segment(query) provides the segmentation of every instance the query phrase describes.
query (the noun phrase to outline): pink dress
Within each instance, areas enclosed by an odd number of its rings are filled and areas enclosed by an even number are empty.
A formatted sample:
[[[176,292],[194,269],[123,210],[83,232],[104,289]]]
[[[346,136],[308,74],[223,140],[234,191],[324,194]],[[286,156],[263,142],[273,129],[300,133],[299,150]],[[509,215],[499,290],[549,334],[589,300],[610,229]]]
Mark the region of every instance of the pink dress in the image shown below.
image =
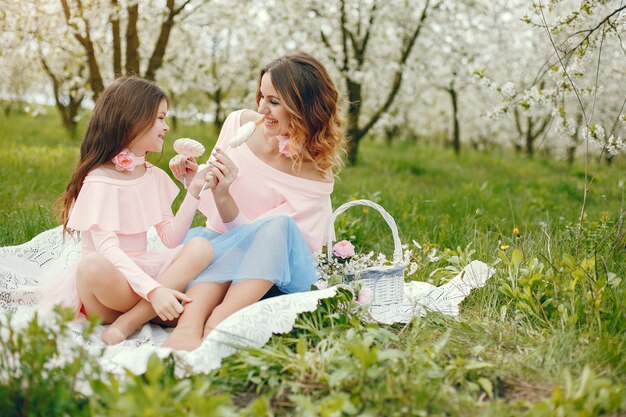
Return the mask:
[[[86,178],[70,213],[68,228],[80,232],[83,255],[96,252],[107,258],[124,276],[133,290],[145,300],[150,292],[161,285],[156,279],[171,262],[179,251],[200,201],[187,194],[176,216],[172,212],[171,205],[179,190],[167,174],[159,168],[146,163],[146,173],[137,179],[121,180],[90,173]],[[47,281],[42,288],[42,299],[38,306],[47,307],[59,304],[79,310],[81,305],[76,288],[76,263]],[[147,248],[147,232],[151,225],[155,227],[159,237],[168,250],[150,253]]]
[[[295,221],[312,252],[319,251],[326,242],[326,232],[332,213],[332,209],[330,196],[333,190],[334,184],[296,177],[278,170],[268,165],[256,156],[246,144],[227,150],[229,141],[241,124],[241,115],[246,110],[238,110],[228,116],[220,133],[216,146],[226,151],[239,170],[238,176],[231,186],[230,192],[240,210],[240,214],[232,223],[224,224],[220,217],[213,198],[210,192],[202,194],[199,210],[207,217],[206,228],[221,234],[234,227],[273,215],[287,215]]]

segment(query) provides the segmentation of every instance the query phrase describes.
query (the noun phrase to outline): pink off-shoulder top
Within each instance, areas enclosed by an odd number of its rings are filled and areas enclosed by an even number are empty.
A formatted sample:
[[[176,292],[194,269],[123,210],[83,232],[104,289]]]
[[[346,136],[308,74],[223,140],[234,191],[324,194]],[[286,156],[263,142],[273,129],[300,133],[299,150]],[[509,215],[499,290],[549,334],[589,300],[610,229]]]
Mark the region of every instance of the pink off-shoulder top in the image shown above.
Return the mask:
[[[241,124],[241,115],[246,110],[239,110],[232,113],[227,117],[219,136],[216,146],[226,151],[238,169],[238,177],[231,185],[230,192],[241,212],[234,223],[224,224],[221,220],[211,192],[202,193],[199,209],[207,218],[206,227],[219,233],[224,233],[231,227],[250,221],[273,215],[287,215],[293,218],[304,236],[312,252],[320,251],[326,240],[326,232],[332,212],[330,196],[334,187],[334,182],[323,182],[297,177],[273,168],[256,156],[246,144],[227,150],[229,141]]]
[[[199,202],[188,193],[175,217],[172,212],[171,205],[179,190],[167,174],[159,168],[146,163],[147,167],[145,174],[138,178],[130,180],[122,180],[91,173],[86,178],[71,211],[67,227],[80,232],[83,253],[99,252],[112,262],[123,274],[135,292],[146,300],[150,292],[161,285],[153,278],[147,274],[133,261],[132,256],[144,254],[147,250],[147,231],[153,225],[162,242],[169,248],[173,248],[181,244],[188,230]]]

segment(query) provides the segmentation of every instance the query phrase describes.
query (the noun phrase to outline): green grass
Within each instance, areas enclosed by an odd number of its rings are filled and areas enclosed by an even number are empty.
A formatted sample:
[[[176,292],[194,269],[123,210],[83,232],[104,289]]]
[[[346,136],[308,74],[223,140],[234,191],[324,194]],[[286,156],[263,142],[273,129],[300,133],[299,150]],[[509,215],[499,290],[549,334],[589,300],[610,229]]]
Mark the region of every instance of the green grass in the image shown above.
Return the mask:
[[[466,148],[458,158],[450,150],[398,140],[390,146],[372,141],[362,143],[359,164],[339,172],[332,199],[334,207],[358,197],[378,201],[396,219],[403,243],[419,242],[424,247],[437,249],[442,258],[434,263],[419,257],[421,268],[410,279],[439,281],[447,276],[430,274],[454,262],[455,256],[482,260],[494,266],[497,272],[485,288],[474,292],[463,304],[459,321],[436,313],[415,319],[409,326],[366,326],[354,320],[350,314],[332,314],[346,306],[330,299],[315,312],[304,314],[291,334],[275,336],[264,349],[243,351],[227,359],[222,368],[211,375],[178,381],[167,366],[152,364],[154,376],[132,377],[125,393],[99,386],[85,415],[105,415],[119,413],[118,407],[157,388],[164,401],[180,412],[189,412],[200,391],[238,415],[319,415],[325,410],[326,415],[451,415],[600,415],[626,412],[626,264],[622,226],[624,161],[600,165],[589,193],[582,230],[578,232],[585,172],[582,161],[570,166],[562,162],[538,158],[531,160],[503,151],[477,152]],[[78,143],[67,139],[53,112],[35,118],[25,115],[0,116],[0,204],[0,245],[20,244],[56,225],[51,206],[65,188],[78,157]],[[360,251],[392,252],[391,232],[374,210],[358,206],[340,216],[336,225],[338,239],[350,239]],[[211,146],[217,136],[210,126],[180,124],[178,129],[169,133],[163,156],[151,159],[166,170],[174,138],[194,137]],[[519,228],[521,237],[513,236],[513,227]],[[85,402],[78,395],[67,401]],[[199,213],[193,223],[203,223]],[[505,251],[498,249],[502,244],[511,246]]]

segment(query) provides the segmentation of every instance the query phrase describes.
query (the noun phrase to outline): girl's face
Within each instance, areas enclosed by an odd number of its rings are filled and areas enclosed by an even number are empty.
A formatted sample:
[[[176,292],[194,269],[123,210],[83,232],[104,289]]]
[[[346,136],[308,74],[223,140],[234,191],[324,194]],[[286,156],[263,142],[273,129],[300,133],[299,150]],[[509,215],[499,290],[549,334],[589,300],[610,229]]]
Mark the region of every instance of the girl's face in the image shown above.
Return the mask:
[[[169,127],[165,121],[168,109],[167,100],[162,100],[158,107],[158,113],[153,125],[134,139],[129,149],[137,156],[144,156],[148,152],[161,152],[163,146],[165,133],[169,130]]]
[[[260,92],[260,98],[258,106],[258,112],[264,116],[264,131],[265,135],[271,137],[281,135],[285,135],[289,133],[289,124],[291,116],[274,87],[271,80],[271,74],[267,72],[261,77]]]

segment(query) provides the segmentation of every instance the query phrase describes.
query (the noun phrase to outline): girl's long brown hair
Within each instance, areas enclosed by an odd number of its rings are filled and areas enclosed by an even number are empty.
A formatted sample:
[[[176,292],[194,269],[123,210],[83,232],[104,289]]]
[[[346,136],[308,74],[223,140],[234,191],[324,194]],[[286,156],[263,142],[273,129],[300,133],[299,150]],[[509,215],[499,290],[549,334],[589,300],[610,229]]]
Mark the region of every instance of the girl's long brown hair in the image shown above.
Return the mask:
[[[67,227],[71,208],[81,189],[85,178],[91,170],[109,161],[125,148],[129,147],[134,139],[152,126],[157,117],[158,107],[162,100],[167,100],[166,93],[155,84],[139,77],[120,77],[108,86],[98,99],[80,148],[80,159],[74,173],[63,194],[56,204],[65,233],[71,232]]]
[[[284,104],[291,115],[290,128],[290,149],[293,153],[294,167],[297,171],[304,160],[313,161],[317,169],[323,174],[330,168],[337,169],[343,165],[340,155],[343,139],[343,133],[342,129],[343,121],[339,107],[339,94],[335,85],[323,64],[309,54],[303,53],[296,53],[281,57],[273,61],[261,70],[259,78],[256,101],[258,106],[261,98],[260,86],[262,77],[266,73],[270,73],[273,85],[279,94]]]

